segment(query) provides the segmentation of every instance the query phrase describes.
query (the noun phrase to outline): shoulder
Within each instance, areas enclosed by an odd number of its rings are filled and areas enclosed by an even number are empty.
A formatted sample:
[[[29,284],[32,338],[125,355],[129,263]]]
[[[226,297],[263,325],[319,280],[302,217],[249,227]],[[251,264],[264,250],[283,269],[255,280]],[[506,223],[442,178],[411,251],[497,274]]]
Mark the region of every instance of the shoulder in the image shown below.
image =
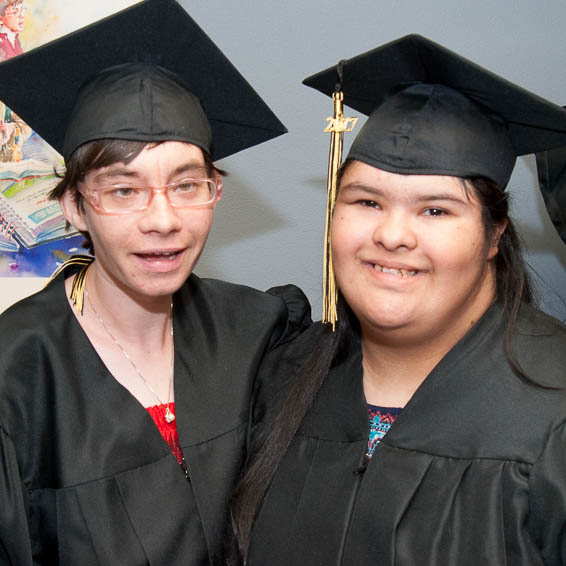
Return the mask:
[[[226,304],[230,304],[233,308],[237,308],[242,305],[234,304],[233,299],[239,299],[243,300],[248,304],[260,304],[264,303],[268,305],[279,304],[299,305],[303,308],[310,308],[308,300],[303,292],[296,285],[286,285],[278,287],[274,287],[265,292],[246,285],[233,283],[217,279],[207,278],[201,278],[194,274],[192,274],[184,286],[184,290],[191,293],[209,297]]]
[[[59,316],[65,314],[68,308],[64,292],[64,279],[61,277],[50,282],[46,287],[34,294],[19,301],[10,307],[0,315],[0,329],[17,328],[22,328],[28,326],[31,328],[36,328],[51,324],[57,323]]]
[[[518,322],[516,331],[518,335],[532,335],[562,337],[566,341],[566,325],[557,319],[531,305],[523,305],[520,310]]]
[[[61,372],[74,339],[71,327],[74,316],[66,301],[62,280],[57,279],[41,291],[16,303],[0,316],[0,332],[4,338],[0,360],[0,420],[5,427],[12,432],[22,429],[43,414],[44,405],[38,410],[37,399],[49,397],[47,393],[52,384],[50,380]]]
[[[281,336],[289,337],[294,330],[308,326],[311,322],[311,313],[310,304],[304,293],[295,285],[287,285],[270,289],[266,293],[245,285],[231,283],[220,280],[199,277],[193,274],[177,295],[188,313],[199,313],[210,321],[224,325],[228,328],[251,328],[277,325],[281,327]]]
[[[566,388],[566,326],[556,319],[545,313],[531,306],[524,306],[521,310],[514,336],[513,345],[520,365],[528,376],[532,377],[536,382],[553,387]]]
[[[75,320],[74,315],[67,301],[64,286],[64,278],[60,277],[50,283],[42,290],[17,302],[0,315],[0,332],[5,339],[0,357],[0,368],[6,368],[8,364],[27,365],[37,361],[39,356],[48,348],[47,344],[54,344],[60,347],[70,343],[70,328]]]

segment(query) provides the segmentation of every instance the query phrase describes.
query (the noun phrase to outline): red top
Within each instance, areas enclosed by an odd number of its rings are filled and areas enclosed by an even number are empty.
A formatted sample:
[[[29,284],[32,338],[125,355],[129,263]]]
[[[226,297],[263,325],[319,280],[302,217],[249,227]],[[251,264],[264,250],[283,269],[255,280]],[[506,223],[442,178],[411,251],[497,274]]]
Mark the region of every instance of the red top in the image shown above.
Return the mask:
[[[152,406],[146,409],[152,418],[164,439],[170,447],[171,451],[179,463],[182,464],[184,457],[180,447],[178,433],[175,420],[169,423],[165,419],[165,411],[167,407],[175,416],[175,402],[166,404]]]
[[[0,61],[6,60],[23,53],[23,50],[20,43],[16,35],[14,44],[12,44],[6,33],[0,33]]]

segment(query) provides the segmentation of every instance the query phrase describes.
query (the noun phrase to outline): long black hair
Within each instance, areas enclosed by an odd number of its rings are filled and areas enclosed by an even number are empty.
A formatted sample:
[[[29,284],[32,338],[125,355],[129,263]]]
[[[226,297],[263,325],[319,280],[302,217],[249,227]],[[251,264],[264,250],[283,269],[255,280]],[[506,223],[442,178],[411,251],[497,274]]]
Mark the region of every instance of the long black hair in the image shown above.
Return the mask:
[[[245,473],[236,488],[231,503],[232,524],[241,560],[245,563],[247,559],[253,526],[264,496],[272,480],[278,466],[332,366],[347,356],[354,343],[360,340],[359,323],[341,295],[338,297],[338,320],[336,331],[332,332],[330,325],[324,325],[310,354],[303,365],[290,381],[288,392],[280,408],[269,418],[258,438],[253,439],[248,455]],[[521,369],[512,349],[512,338],[521,306],[532,302],[532,293],[528,275],[523,257],[521,240],[508,214],[509,205],[508,194],[492,181],[481,176],[463,180],[463,190],[472,189],[480,200],[484,232],[486,241],[493,241],[501,227],[507,224],[499,239],[498,252],[494,259],[496,279],[496,299],[502,304],[505,321],[504,349],[509,365],[519,378],[533,383]],[[347,160],[340,170],[339,180],[351,161]]]

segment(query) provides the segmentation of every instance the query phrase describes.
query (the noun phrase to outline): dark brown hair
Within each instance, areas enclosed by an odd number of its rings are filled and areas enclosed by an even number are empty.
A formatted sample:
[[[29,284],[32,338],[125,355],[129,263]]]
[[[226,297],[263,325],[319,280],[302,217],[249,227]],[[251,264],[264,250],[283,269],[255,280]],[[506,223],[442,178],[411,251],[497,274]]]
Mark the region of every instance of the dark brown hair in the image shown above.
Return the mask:
[[[324,325],[310,355],[305,363],[291,379],[287,395],[280,409],[274,413],[262,428],[262,435],[252,441],[247,460],[245,474],[236,487],[231,504],[231,515],[234,534],[241,559],[246,563],[253,527],[263,499],[278,466],[332,366],[342,360],[360,340],[359,323],[340,293],[338,303],[338,320],[336,331],[332,332],[330,325]],[[509,365],[519,378],[535,385],[522,371],[513,353],[511,341],[521,304],[532,303],[532,294],[528,275],[522,253],[522,244],[508,213],[508,194],[488,178],[474,177],[463,181],[464,190],[473,190],[479,199],[482,210],[482,219],[486,241],[492,241],[500,227],[506,223],[506,227],[499,240],[498,252],[494,259],[496,283],[496,299],[502,303],[505,322],[504,348]],[[342,166],[338,178],[339,182],[351,161],[347,160]]]
[[[79,183],[83,182],[87,174],[94,170],[110,166],[117,163],[129,164],[139,155],[146,146],[154,147],[164,142],[151,142],[116,139],[99,139],[81,145],[74,151],[67,163],[64,174],[58,174],[61,180],[50,192],[49,197],[54,200],[60,200],[67,191],[72,192],[78,207],[83,206],[82,198],[78,190]],[[203,151],[207,175],[211,177],[218,175],[226,175],[225,171],[216,168],[207,152]],[[93,244],[88,232],[80,232],[85,238],[83,245],[90,253],[94,254]],[[67,222],[67,228],[71,227]]]

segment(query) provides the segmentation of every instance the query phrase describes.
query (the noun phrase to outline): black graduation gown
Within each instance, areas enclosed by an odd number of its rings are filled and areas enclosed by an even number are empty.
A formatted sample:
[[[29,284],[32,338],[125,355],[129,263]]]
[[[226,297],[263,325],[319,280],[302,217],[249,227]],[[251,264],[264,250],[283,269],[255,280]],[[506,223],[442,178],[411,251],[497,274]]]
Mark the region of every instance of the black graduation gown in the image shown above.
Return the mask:
[[[222,562],[222,548],[229,494],[241,466],[254,381],[260,361],[280,341],[292,335],[308,312],[301,292],[293,287],[280,288],[286,300],[241,286],[192,276],[174,298],[175,377],[174,382],[178,434],[191,477],[189,483],[145,408],[110,375],[67,304],[62,275],[41,292],[17,304],[0,317],[3,346],[0,358],[0,563],[21,566],[44,564],[188,566]]]
[[[500,308],[494,305],[467,335],[441,361],[421,385],[376,450],[364,473],[364,456],[368,440],[368,413],[363,392],[360,348],[332,370],[284,458],[267,493],[254,530],[249,565],[377,566],[556,566],[566,564],[566,392],[530,386],[512,373],[503,354]],[[515,344],[520,363],[529,376],[551,387],[566,387],[566,328],[550,317],[525,306]],[[267,410],[265,396],[258,406],[258,412]]]

